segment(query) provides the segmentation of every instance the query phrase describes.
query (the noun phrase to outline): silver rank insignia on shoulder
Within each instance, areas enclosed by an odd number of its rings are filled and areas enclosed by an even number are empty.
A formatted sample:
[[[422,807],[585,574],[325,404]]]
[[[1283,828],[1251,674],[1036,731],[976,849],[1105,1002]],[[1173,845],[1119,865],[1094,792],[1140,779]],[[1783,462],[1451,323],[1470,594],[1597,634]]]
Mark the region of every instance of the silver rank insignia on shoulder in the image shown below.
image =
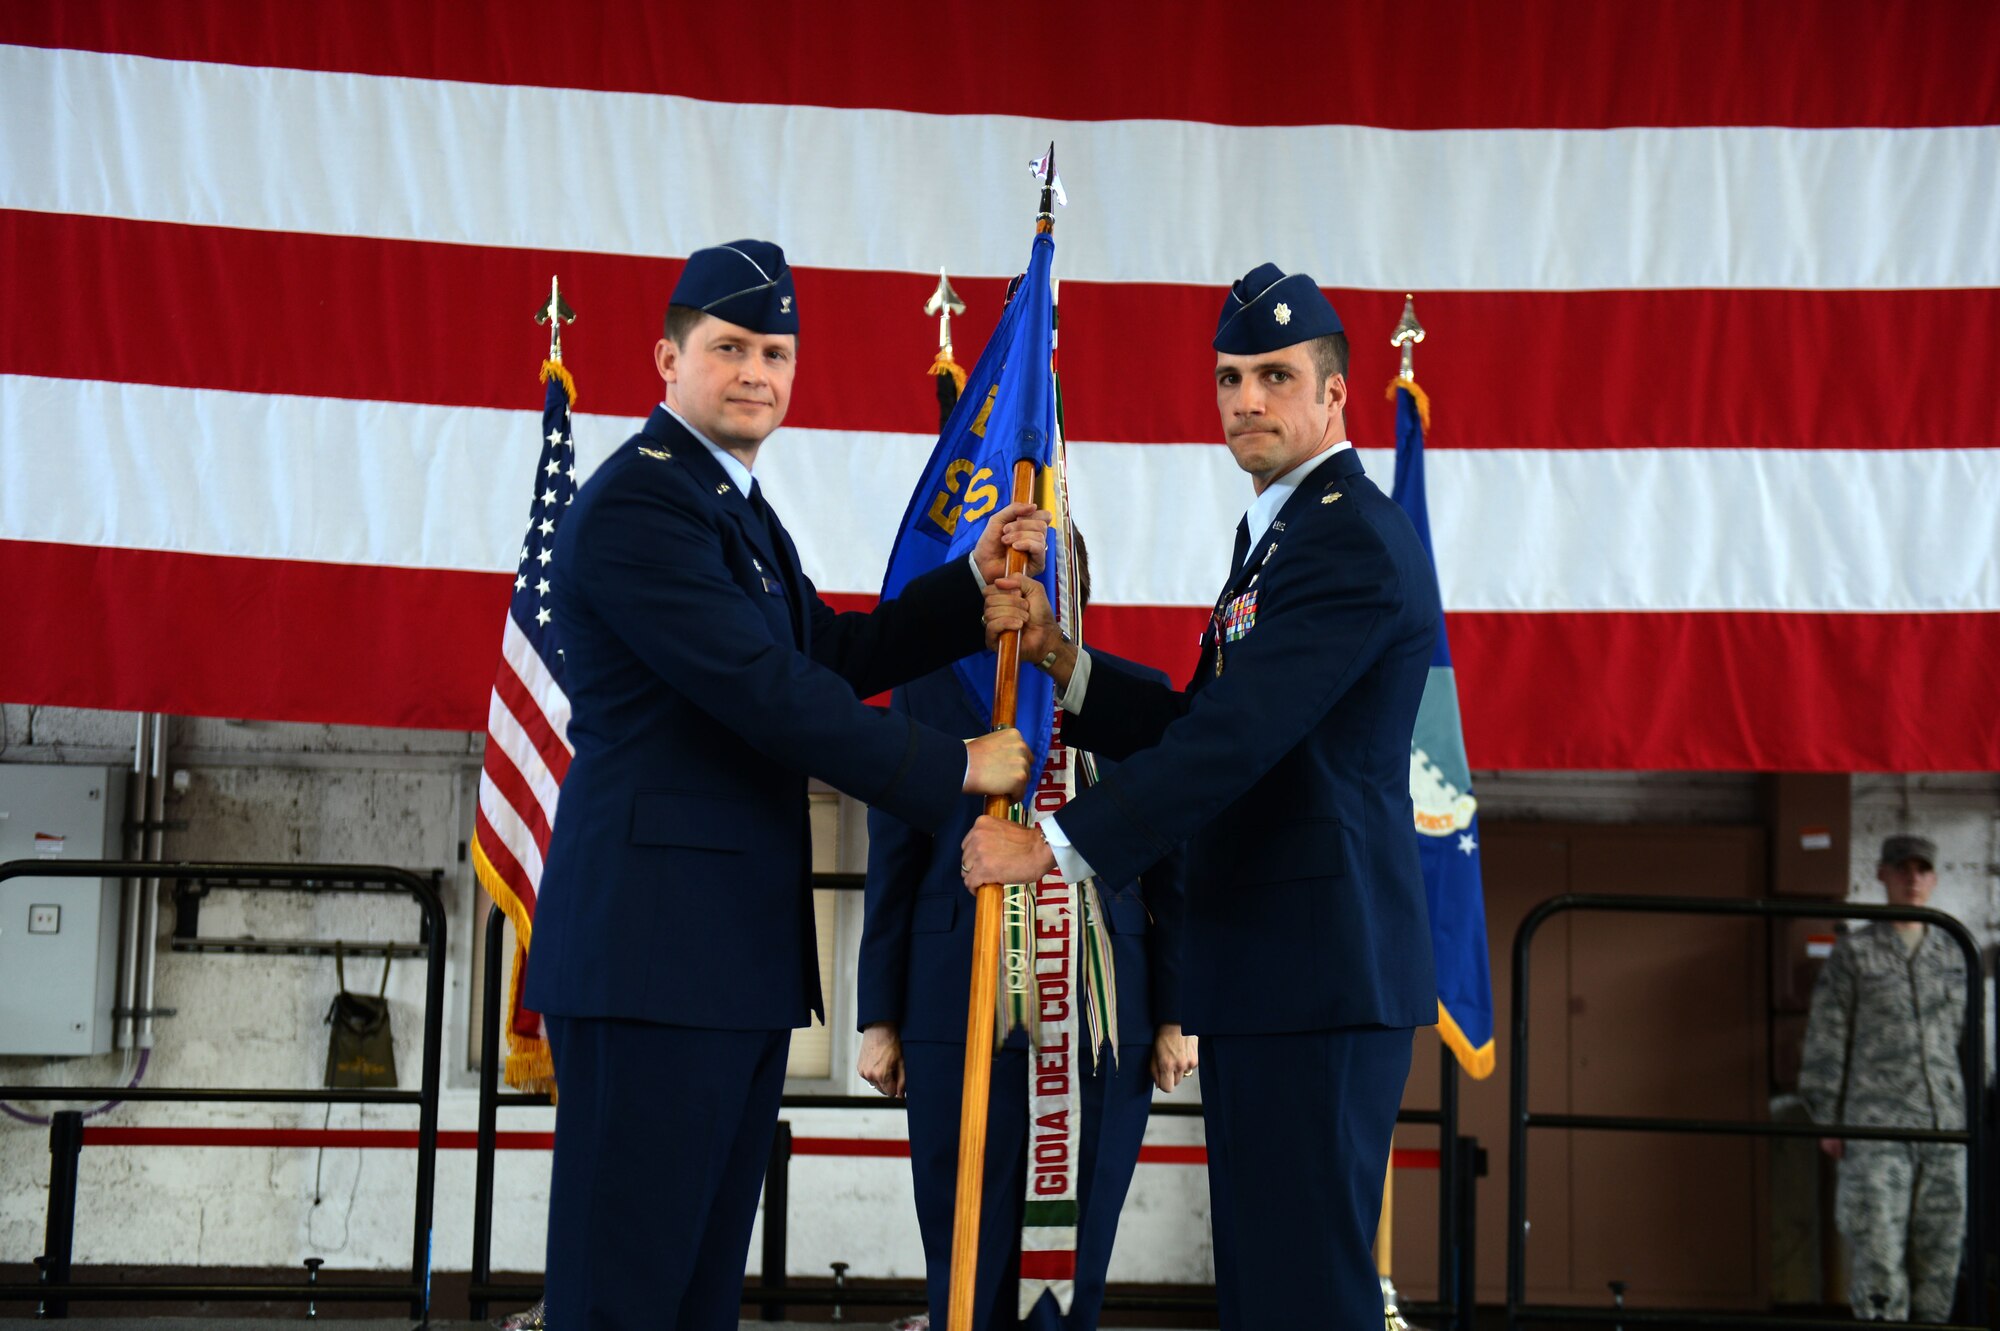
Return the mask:
[[[1279,301],[1274,307],[1273,312],[1276,322],[1281,326],[1287,326],[1291,320],[1292,312],[1288,304]]]
[[[672,453],[667,450],[656,450],[642,446],[638,450],[642,455],[659,460],[672,460]]]

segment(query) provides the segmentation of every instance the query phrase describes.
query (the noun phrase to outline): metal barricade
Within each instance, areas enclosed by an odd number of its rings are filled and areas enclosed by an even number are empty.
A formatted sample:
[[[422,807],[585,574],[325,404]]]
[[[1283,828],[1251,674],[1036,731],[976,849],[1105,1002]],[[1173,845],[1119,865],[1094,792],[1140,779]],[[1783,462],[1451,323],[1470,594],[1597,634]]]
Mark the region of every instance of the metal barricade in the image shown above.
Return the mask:
[[[1529,1129],[1673,1133],[1757,1137],[1834,1137],[1966,1145],[1968,1151],[1967,1252],[1972,1263],[1971,1300],[1972,1328],[1952,1327],[1949,1331],[1972,1331],[1987,1326],[1986,1165],[1984,1042],[1985,1001],[1979,949],[1971,933],[1958,920],[1935,909],[1800,900],[1687,898],[1568,893],[1542,902],[1526,916],[1516,933],[1513,950],[1507,1254],[1506,1259],[1506,1324],[1510,1331],[1532,1323],[1793,1329],[1850,1327],[1853,1321],[1733,1310],[1530,1305],[1525,1296],[1525,1243],[1527,1231],[1527,1146]],[[1966,1131],[1912,1130],[1776,1122],[1530,1112],[1527,1107],[1530,947],[1540,927],[1556,915],[1577,910],[1652,915],[1673,914],[1747,918],[1839,918],[1921,922],[1949,933],[1965,955],[1968,995],[1960,1056],[1965,1063]]]
[[[412,1317],[423,1321],[428,1313],[445,981],[446,917],[434,883],[409,871],[385,866],[251,863],[17,860],[0,865],[0,881],[20,877],[63,878],[160,878],[211,890],[347,893],[398,892],[414,898],[420,910],[426,973],[420,1089],[406,1090],[0,1086],[0,1100],[46,1103],[112,1101],[135,1102],[416,1105],[419,1116],[411,1266],[406,1280],[344,1283],[75,1283],[70,1272],[80,1151],[91,1135],[77,1110],[53,1115],[47,1234],[40,1284],[0,1284],[0,1301],[41,1301],[46,1317],[65,1317],[69,1300],[160,1301],[277,1301],[307,1303],[408,1302]]]

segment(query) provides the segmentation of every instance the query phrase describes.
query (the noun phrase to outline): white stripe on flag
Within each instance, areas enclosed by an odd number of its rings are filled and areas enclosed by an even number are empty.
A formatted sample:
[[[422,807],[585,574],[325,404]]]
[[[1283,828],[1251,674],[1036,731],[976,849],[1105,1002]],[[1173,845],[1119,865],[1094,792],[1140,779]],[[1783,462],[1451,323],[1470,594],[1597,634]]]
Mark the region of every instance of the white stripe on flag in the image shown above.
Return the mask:
[[[544,865],[542,855],[526,822],[488,777],[482,772],[479,789],[479,807],[501,842],[521,865],[531,885],[540,886]]]
[[[925,256],[951,255],[955,274],[1010,275],[1020,263],[1022,154],[1054,136],[1072,180],[1090,179],[1092,205],[1064,216],[1063,275],[1093,281],[1224,283],[1273,256],[1329,285],[1383,289],[1550,290],[1700,287],[1886,288],[2000,285],[2000,226],[1971,223],[2000,192],[2000,125],[1905,129],[1737,127],[1398,131],[1359,126],[1240,127],[1167,120],[1053,122],[1012,117],[705,102],[684,98],[181,62],[71,50],[0,46],[9,113],[0,117],[0,207],[235,227],[544,249],[683,255],[728,234],[778,235],[799,265],[913,272]],[[881,200],[935,197],[939,162],[952,164],[948,207],[905,209],[894,227],[881,226]],[[1254,199],[1259,225],[1245,229],[1217,199]],[[544,164],[564,161],[564,190],[544,188]]]
[[[567,749],[574,754],[574,745],[568,740],[567,729],[571,708],[565,692],[548,671],[546,664],[527,639],[519,624],[509,613],[503,631],[502,660],[511,667],[535,700],[548,724]],[[544,804],[553,820],[554,803],[551,799]]]
[[[489,701],[488,736],[525,781],[541,809],[544,820],[552,826],[561,789],[528,735],[496,690]]]
[[[2000,533],[2000,448],[1887,450],[1571,449],[1439,449],[1426,456],[1430,510],[1450,610],[1572,611],[1982,612],[2000,610]],[[524,518],[517,490],[490,485],[492,475],[526,474],[537,456],[531,413],[178,389],[0,375],[0,439],[63,441],[63,446],[0,449],[0,537],[221,555],[513,573]],[[1098,599],[1106,605],[1207,605],[1222,580],[1230,534],[1251,490],[1220,445],[1071,443],[1073,513],[1097,551]],[[933,444],[922,436],[827,430],[782,430],[760,453],[758,471],[820,591],[875,593],[914,478]],[[623,418],[579,417],[580,465],[592,465],[636,424]],[[508,656],[557,724],[558,705],[523,653]],[[1370,476],[1387,491],[1393,470],[1389,451],[1362,450]]]

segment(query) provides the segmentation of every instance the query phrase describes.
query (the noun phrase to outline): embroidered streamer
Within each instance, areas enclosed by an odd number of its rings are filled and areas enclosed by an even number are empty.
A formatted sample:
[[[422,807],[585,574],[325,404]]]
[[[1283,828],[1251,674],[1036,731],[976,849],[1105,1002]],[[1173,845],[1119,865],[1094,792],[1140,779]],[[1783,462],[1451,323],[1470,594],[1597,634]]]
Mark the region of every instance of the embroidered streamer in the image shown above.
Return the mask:
[[[1025,1319],[1046,1292],[1067,1315],[1074,1294],[1082,1055],[1088,1049],[1092,1069],[1107,1043],[1115,1062],[1118,1042],[1115,969],[1108,926],[1095,879],[1073,886],[1054,869],[1037,883],[1005,886],[996,1035],[1001,1044],[1018,1028],[1029,1032],[1033,1048],[1028,1064],[1030,1120],[1021,1248],[1019,1316]],[[1074,537],[1068,519],[1066,448],[1061,432],[1058,388],[1058,431],[1051,465],[1040,472],[1037,502],[1056,518],[1051,530],[1056,567],[1056,606],[1064,631],[1073,641],[1081,639],[1081,603]],[[1036,790],[1010,812],[1023,825],[1055,814],[1096,778],[1092,757],[1069,749],[1063,737],[1063,711],[1055,706],[1048,755]]]

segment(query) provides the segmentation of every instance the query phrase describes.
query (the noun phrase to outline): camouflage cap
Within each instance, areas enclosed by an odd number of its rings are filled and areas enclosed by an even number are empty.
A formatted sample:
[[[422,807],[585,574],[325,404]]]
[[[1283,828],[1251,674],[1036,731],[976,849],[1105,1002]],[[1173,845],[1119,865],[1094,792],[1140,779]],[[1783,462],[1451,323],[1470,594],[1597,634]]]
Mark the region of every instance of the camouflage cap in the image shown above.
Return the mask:
[[[1913,859],[1922,861],[1927,867],[1935,868],[1938,861],[1936,844],[1931,840],[1917,835],[1900,834],[1886,837],[1882,844],[1879,863],[1883,865],[1898,865]]]

